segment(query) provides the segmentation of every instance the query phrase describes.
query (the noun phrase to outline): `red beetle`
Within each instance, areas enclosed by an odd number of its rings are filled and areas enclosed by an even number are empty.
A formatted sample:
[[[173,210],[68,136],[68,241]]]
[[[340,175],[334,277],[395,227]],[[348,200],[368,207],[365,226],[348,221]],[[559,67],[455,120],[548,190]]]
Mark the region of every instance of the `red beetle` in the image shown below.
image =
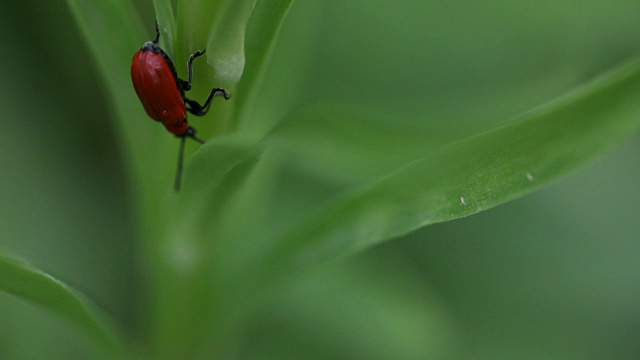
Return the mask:
[[[216,93],[222,93],[226,100],[230,100],[230,94],[224,89],[214,87],[203,105],[186,97],[185,92],[191,89],[192,76],[193,72],[192,68],[194,59],[204,54],[205,50],[197,51],[190,56],[188,63],[188,81],[184,81],[178,77],[173,63],[169,57],[158,45],[160,34],[156,21],[156,38],[150,42],[146,42],[143,46],[133,57],[131,68],[131,74],[134,88],[148,115],[153,119],[162,123],[168,131],[181,138],[177,171],[174,188],[179,191],[183,164],[185,140],[188,136],[203,145],[204,141],[195,136],[195,129],[189,126],[187,119],[187,111],[197,116],[203,116],[208,112],[212,101]]]

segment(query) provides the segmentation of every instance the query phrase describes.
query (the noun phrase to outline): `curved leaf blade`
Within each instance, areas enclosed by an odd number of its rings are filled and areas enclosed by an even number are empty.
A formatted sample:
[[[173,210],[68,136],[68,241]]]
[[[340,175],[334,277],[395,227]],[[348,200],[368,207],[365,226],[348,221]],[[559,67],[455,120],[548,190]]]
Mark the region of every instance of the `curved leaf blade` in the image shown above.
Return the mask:
[[[242,75],[245,67],[245,33],[248,21],[254,9],[257,0],[252,1],[230,2],[225,3],[226,7],[218,15],[210,34],[207,43],[207,48],[213,48],[218,50],[216,52],[208,56],[208,61],[211,66],[216,72],[216,82],[232,91]]]
[[[257,98],[260,93],[261,85],[282,25],[293,3],[293,0],[277,0],[275,1],[258,1],[255,5],[246,30],[245,39],[246,64],[244,73],[238,85],[238,93],[243,95],[237,97],[235,107],[237,111],[234,126],[240,129],[251,116]]]
[[[101,347],[110,357],[123,357],[123,348],[116,336],[114,330],[109,328],[84,297],[57,279],[16,258],[0,254],[0,290],[14,295],[60,315],[73,322],[85,330]]]
[[[586,163],[637,131],[640,125],[640,61],[636,61],[610,73],[606,74],[574,92],[552,103],[533,110],[513,124],[447,145],[366,186],[347,193],[320,217],[303,225],[284,242],[297,249],[293,258],[296,264],[306,264],[351,253],[387,239],[396,237],[426,225],[460,218],[491,208],[535,190]],[[289,253],[293,248],[288,248],[282,253]]]

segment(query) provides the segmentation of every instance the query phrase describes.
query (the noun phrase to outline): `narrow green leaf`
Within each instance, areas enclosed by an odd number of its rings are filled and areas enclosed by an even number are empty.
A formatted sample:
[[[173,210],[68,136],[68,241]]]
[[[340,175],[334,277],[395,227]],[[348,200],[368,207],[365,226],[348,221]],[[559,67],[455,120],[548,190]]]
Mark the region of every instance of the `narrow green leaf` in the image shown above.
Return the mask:
[[[235,127],[241,128],[246,120],[251,117],[254,106],[261,89],[261,85],[275,44],[284,21],[294,0],[274,0],[272,1],[258,1],[251,16],[246,32],[245,45],[246,59],[246,68],[237,89],[239,95],[236,100],[235,108],[237,109]]]
[[[248,21],[253,11],[257,0],[252,0],[248,1],[227,1],[214,22],[207,43],[207,48],[216,49],[216,51],[211,53],[207,58],[210,65],[215,71],[216,84],[223,86],[232,92],[243,73],[245,65],[245,33]]]
[[[95,59],[111,99],[114,118],[127,169],[134,186],[133,194],[145,200],[137,201],[133,204],[142,204],[146,207],[157,207],[159,192],[168,192],[172,183],[174,163],[166,160],[175,158],[177,143],[161,126],[148,118],[131,85],[130,70],[132,56],[152,34],[145,35],[142,25],[131,3],[123,0],[98,0],[90,2],[75,0],[67,0]],[[144,24],[147,28],[152,29],[154,24]],[[161,24],[162,29],[171,25]]]
[[[107,325],[84,297],[60,281],[49,275],[16,258],[0,254],[0,290],[14,295],[26,301],[32,302],[77,324],[89,334],[111,358],[123,356],[122,347],[112,330]]]
[[[292,256],[296,264],[304,264],[351,253],[426,225],[450,220],[470,215],[524,195],[554,180],[584,164],[637,131],[640,125],[640,61],[636,61],[601,77],[552,103],[533,110],[513,124],[443,146],[367,185],[348,192],[335,201],[323,214],[303,224],[289,236],[280,252]]]

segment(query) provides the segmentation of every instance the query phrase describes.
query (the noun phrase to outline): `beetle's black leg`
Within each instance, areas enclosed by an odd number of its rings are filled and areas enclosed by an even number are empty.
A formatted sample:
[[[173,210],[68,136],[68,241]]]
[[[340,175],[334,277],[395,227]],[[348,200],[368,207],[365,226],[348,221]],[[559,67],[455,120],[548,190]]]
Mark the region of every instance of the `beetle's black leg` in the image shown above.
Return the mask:
[[[188,91],[191,89],[191,85],[193,74],[193,61],[198,57],[202,55],[207,51],[205,50],[199,50],[192,54],[189,59],[188,64],[188,81],[183,81],[185,80],[180,79],[180,83],[182,88],[184,91]]]
[[[184,100],[189,106],[187,108],[188,111],[197,116],[201,116],[206,114],[209,110],[210,105],[216,93],[221,92],[227,101],[230,99],[230,95],[225,89],[219,88],[213,88],[209,96],[205,102],[204,105],[200,105],[197,101],[192,100],[185,97]],[[179,83],[183,91],[189,91],[191,88],[191,84],[193,76],[193,63],[196,58],[203,55],[207,50],[199,50],[191,55],[187,64],[188,66],[188,81],[183,80],[179,78]]]
[[[229,100],[231,96],[225,89],[219,88],[213,88],[209,96],[203,105],[201,105],[196,101],[185,98],[185,102],[190,106],[186,108],[188,111],[197,116],[202,116],[206,114],[209,110],[212,101],[216,93],[222,93],[225,99]]]
[[[204,144],[205,142],[205,141],[199,138],[194,135],[190,135],[191,138],[200,144]]]

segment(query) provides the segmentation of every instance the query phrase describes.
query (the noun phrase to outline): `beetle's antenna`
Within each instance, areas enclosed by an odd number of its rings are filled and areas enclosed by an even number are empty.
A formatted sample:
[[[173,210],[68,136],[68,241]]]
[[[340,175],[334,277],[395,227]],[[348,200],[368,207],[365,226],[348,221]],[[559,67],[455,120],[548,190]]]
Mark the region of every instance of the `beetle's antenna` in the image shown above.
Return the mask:
[[[177,193],[180,189],[181,185],[181,179],[183,168],[185,145],[187,136],[191,138],[195,141],[201,144],[205,144],[205,141],[195,136],[193,128],[190,134],[185,136],[181,136],[181,142],[179,151],[178,166],[175,180],[174,185],[174,189]]]
[[[156,37],[155,38],[152,42],[153,44],[157,44],[159,40],[160,34],[159,28],[157,20],[155,20]]]
[[[174,189],[177,193],[180,189],[181,185],[181,179],[183,167],[184,153],[186,137],[182,137],[180,146],[179,153],[178,163],[176,176],[174,184]]]

